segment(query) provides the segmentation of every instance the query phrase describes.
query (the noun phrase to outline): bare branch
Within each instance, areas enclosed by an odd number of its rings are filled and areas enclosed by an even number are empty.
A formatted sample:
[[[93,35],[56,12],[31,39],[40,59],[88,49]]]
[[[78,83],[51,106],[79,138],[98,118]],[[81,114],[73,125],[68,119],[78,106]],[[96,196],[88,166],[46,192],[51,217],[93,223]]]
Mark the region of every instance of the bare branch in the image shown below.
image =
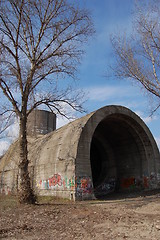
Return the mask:
[[[15,100],[9,87],[6,83],[1,77],[0,80],[0,87],[3,91],[4,94],[8,99],[13,106],[15,110],[15,111],[17,114],[18,115],[20,114],[17,104],[17,102]]]
[[[160,99],[160,41],[159,32],[160,34],[159,15],[160,11],[157,11],[158,6],[148,6],[151,8],[146,9],[142,7],[138,8],[136,14],[136,22],[135,19],[133,23],[134,31],[132,37],[121,36],[116,36],[116,35],[111,38],[111,41],[115,55],[117,60],[116,65],[114,68],[115,75],[119,77],[129,79],[139,83],[149,92],[154,96],[159,97],[156,99]],[[155,108],[158,109],[159,107]]]
[[[0,115],[0,135],[2,138],[2,134],[6,132],[6,131],[13,123],[13,117],[15,113],[13,111],[9,110],[7,110],[3,111]]]

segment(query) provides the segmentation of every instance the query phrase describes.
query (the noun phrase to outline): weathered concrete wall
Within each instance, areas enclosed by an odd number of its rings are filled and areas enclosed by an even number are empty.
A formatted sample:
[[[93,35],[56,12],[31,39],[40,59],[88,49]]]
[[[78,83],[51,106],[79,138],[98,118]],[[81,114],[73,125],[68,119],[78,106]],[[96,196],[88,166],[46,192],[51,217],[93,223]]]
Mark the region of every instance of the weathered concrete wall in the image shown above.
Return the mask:
[[[29,145],[30,174],[32,180],[32,184],[37,194],[42,195],[52,195],[77,200],[97,198],[104,196],[110,192],[115,191],[127,191],[145,189],[160,188],[160,155],[156,144],[150,131],[141,119],[135,114],[127,108],[119,106],[107,106],[74,121],[55,131],[37,139],[28,137]],[[2,192],[8,193],[16,191],[18,183],[18,169],[17,167],[19,159],[18,154],[18,140],[0,161],[0,177],[1,181],[0,190]]]
[[[78,141],[80,134],[82,128],[78,125],[77,127],[76,121],[42,137],[34,138],[28,137],[29,156],[30,164],[30,174],[32,179],[32,183],[34,187],[37,194],[44,195],[50,195],[72,199],[76,198],[75,197],[75,160],[77,151],[77,147]],[[19,154],[18,156],[18,141],[12,145],[8,151],[2,159],[0,163],[1,192],[5,192],[5,189],[10,189],[10,193],[17,187]],[[5,180],[7,175],[7,173],[12,171],[16,172],[14,180],[12,185],[11,182]]]

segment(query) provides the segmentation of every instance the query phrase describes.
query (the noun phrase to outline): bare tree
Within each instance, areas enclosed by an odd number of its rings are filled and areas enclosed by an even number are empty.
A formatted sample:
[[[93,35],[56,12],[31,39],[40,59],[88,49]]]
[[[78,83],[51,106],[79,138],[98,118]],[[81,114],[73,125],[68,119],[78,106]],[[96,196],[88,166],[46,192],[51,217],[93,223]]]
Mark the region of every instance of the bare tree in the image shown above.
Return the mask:
[[[19,118],[20,126],[19,135],[20,157],[19,169],[20,171],[19,203],[35,203],[35,196],[31,188],[28,167],[27,132],[27,119],[32,110],[43,104],[48,107],[51,111],[58,112],[65,115],[61,107],[61,103],[67,104],[75,110],[82,111],[81,98],[80,93],[76,91],[73,94],[73,89],[64,82],[64,77],[75,77],[75,73],[83,52],[83,45],[94,32],[90,16],[87,10],[80,8],[68,0],[1,0],[0,5],[0,94],[5,96],[5,107],[2,114],[6,111],[13,111]],[[64,89],[58,86],[64,84]]]
[[[116,75],[121,78],[125,78],[141,84],[151,95],[156,97],[158,103],[156,109],[153,110],[152,113],[157,110],[160,106],[160,0],[153,0],[148,3],[144,4],[144,2],[140,3],[140,5],[136,5],[134,15],[133,25],[133,29],[132,34],[128,36],[126,34],[118,35],[120,36],[115,35],[111,37],[111,41],[114,51],[116,58],[116,65],[113,69]]]

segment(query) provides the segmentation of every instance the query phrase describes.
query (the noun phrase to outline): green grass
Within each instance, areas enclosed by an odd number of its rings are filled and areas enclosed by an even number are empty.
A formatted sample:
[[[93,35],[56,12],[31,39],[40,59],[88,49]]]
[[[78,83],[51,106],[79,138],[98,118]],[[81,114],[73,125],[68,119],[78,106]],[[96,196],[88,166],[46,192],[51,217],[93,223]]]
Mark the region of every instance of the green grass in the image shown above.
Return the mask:
[[[51,196],[37,196],[37,203],[40,204],[47,204],[48,202],[48,204],[52,202],[54,199],[55,201],[55,197]]]
[[[59,204],[70,203],[72,202],[68,199],[62,198],[64,199],[53,196],[37,196],[37,203],[40,204],[53,204],[58,202]]]

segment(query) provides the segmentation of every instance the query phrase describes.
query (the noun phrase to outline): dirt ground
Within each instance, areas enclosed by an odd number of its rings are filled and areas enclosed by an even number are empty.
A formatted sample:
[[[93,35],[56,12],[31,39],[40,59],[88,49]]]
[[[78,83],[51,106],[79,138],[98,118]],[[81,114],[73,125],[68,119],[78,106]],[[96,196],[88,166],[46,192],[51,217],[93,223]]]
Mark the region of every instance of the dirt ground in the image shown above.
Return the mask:
[[[96,239],[100,240],[102,239],[106,240],[117,239],[137,240],[141,239],[156,240],[160,240],[160,192],[140,195],[131,194],[127,197],[121,195],[108,197],[106,200],[101,200],[78,202],[72,202],[64,200],[58,200],[50,198],[41,198],[37,205],[18,205],[14,197],[8,197],[0,196],[0,239],[21,240],[23,239],[28,240],[52,240],[56,239],[60,240],[63,239],[67,240],[76,239],[87,240]]]

